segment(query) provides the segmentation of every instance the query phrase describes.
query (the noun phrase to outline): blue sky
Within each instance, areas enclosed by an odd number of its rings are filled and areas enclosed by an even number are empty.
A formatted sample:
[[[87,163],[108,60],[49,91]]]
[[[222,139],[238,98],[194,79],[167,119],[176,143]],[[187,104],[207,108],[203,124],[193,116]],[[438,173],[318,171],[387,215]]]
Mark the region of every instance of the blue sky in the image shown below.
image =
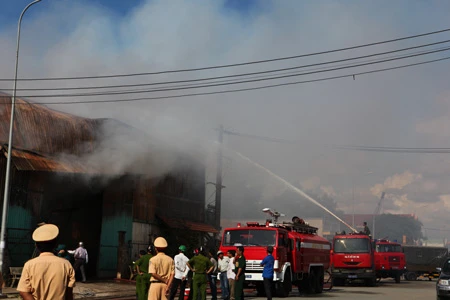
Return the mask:
[[[119,15],[125,15],[145,1],[143,0],[42,0],[26,13],[32,15],[46,9],[47,6],[58,2],[70,1],[82,3],[85,2],[89,2],[90,6],[94,4],[98,6],[104,7],[114,12]],[[5,26],[14,25],[25,6],[32,2],[31,0],[2,0],[0,3],[0,27]],[[241,13],[245,15],[260,7],[262,2],[269,2],[265,0],[225,0],[223,7],[226,11],[227,9]]]

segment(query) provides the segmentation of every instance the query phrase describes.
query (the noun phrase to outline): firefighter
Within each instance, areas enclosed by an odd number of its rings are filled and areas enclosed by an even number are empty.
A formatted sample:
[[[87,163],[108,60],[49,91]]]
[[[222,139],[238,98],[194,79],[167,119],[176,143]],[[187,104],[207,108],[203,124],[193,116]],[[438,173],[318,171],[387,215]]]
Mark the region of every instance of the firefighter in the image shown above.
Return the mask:
[[[151,273],[150,275],[148,271],[150,260],[153,256],[151,252],[151,248],[149,246],[146,253],[145,249],[140,251],[140,258],[135,262],[137,272],[136,281],[136,292],[138,300],[144,300],[148,299],[148,293],[150,286]]]
[[[363,233],[367,235],[370,235],[371,233],[369,227],[367,226],[367,222],[365,222],[363,223],[364,227]]]
[[[199,254],[190,259],[187,265],[194,273],[193,278],[193,285],[194,289],[193,294],[193,299],[197,300],[199,293],[201,296],[201,300],[205,300],[206,298],[207,279],[207,275],[213,271],[214,267],[210,260],[204,255],[204,251],[203,247],[199,247]]]

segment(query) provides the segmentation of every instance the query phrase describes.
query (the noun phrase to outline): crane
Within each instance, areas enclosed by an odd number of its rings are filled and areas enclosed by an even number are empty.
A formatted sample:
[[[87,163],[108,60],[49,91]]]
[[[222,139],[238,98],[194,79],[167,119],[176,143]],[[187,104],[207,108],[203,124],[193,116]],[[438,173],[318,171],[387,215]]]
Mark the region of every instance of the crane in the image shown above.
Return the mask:
[[[376,216],[380,214],[382,210],[382,204],[385,197],[385,192],[382,192],[380,199],[375,210],[373,214],[372,227],[372,237],[375,238],[375,220]]]

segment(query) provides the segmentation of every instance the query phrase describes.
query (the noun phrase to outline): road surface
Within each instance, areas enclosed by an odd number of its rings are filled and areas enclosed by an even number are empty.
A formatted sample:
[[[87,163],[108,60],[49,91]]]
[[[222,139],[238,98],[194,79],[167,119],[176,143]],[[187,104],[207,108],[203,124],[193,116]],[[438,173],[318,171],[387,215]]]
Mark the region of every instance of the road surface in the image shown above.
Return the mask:
[[[321,294],[317,295],[300,295],[295,286],[293,291],[287,299],[291,300],[298,299],[324,299],[337,300],[341,299],[350,300],[429,300],[436,299],[436,295],[435,288],[436,282],[435,280],[431,281],[426,280],[418,281],[402,281],[401,283],[397,284],[392,280],[387,279],[382,281],[375,287],[366,287],[356,283],[342,287],[335,287],[330,291],[325,291]],[[261,297],[256,297],[256,293],[247,293],[245,299],[263,300],[267,298]],[[130,300],[135,298],[130,297],[128,298],[107,298],[111,300],[113,299]],[[211,299],[210,295],[208,295],[207,299]],[[274,298],[278,300],[283,298]]]

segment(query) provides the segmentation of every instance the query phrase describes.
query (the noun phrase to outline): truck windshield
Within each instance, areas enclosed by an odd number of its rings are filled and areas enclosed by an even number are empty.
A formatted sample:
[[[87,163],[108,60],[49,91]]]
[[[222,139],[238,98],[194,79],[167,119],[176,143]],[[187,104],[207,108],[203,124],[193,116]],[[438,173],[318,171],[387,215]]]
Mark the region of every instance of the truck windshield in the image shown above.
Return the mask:
[[[370,242],[368,239],[360,238],[353,238],[351,239],[336,239],[334,242],[334,252],[337,253],[370,253]]]
[[[275,246],[276,240],[276,231],[272,230],[255,230],[244,229],[240,230],[231,230],[225,231],[222,246],[234,246],[238,245],[247,246]]]
[[[377,245],[376,246],[376,252],[402,252],[402,249],[400,245],[390,244],[379,244]]]

